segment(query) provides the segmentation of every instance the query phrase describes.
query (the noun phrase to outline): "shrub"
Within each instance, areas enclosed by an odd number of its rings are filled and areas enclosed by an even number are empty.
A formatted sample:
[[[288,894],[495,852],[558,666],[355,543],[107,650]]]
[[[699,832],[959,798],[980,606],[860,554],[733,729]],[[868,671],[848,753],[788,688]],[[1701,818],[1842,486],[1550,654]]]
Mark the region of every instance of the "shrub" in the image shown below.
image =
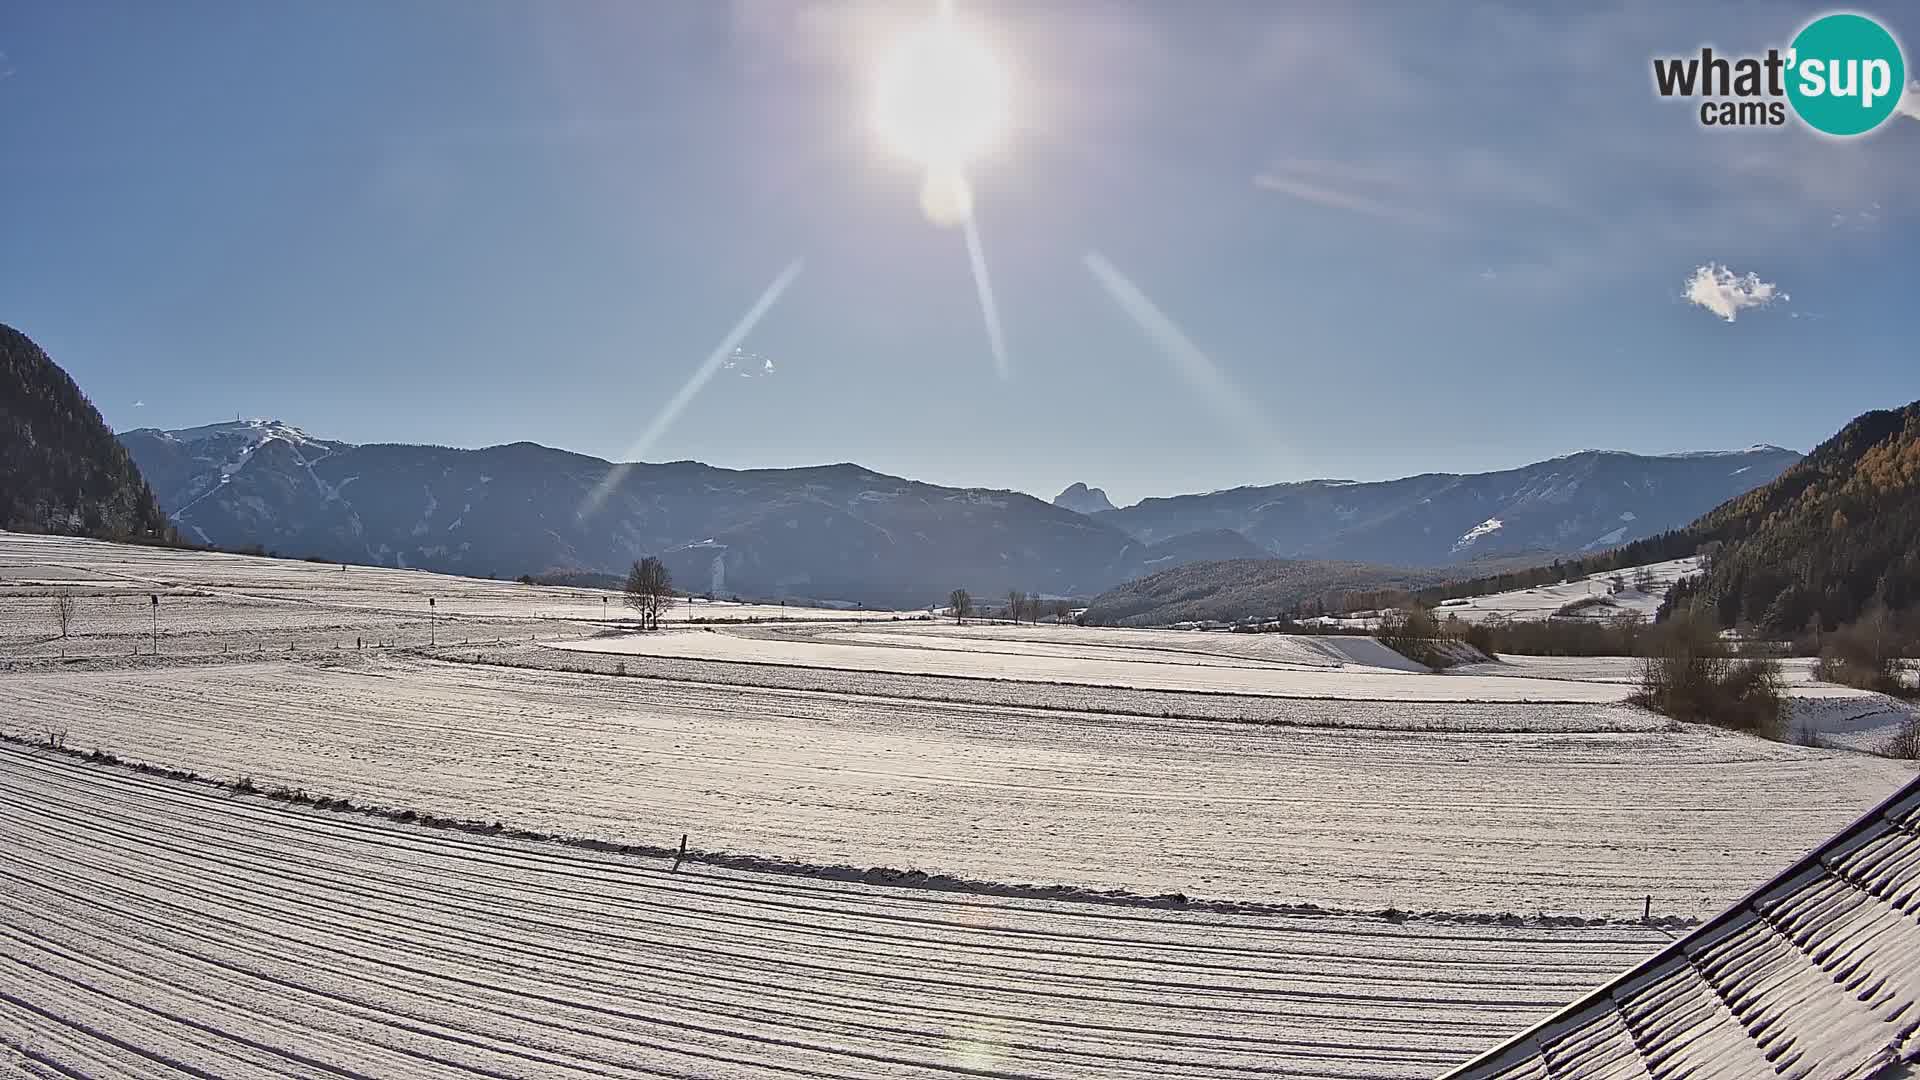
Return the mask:
[[[1611,598],[1600,596],[1587,596],[1568,602],[1556,610],[1555,615],[1561,617],[1577,617],[1595,609],[1611,609],[1617,606]]]
[[[1465,633],[1462,638],[1489,655],[1503,654],[1547,656],[1635,656],[1643,650],[1648,628],[1642,620],[1627,612],[1610,619],[1491,620]]]
[[[1887,739],[1880,752],[1886,756],[1906,760],[1920,760],[1920,712],[1908,716],[1897,731]]]
[[[1383,617],[1373,636],[1382,644],[1405,657],[1433,669],[1441,669],[1456,662],[1456,658],[1444,647],[1449,638],[1431,610],[1417,607],[1390,610]]]
[[[1709,619],[1691,613],[1661,625],[1650,637],[1651,652],[1640,664],[1640,685],[1632,701],[1681,721],[1696,722],[1753,733],[1778,740],[1784,738],[1788,725],[1788,704],[1778,661],[1766,657],[1735,658]]]
[[[1815,671],[1816,678],[1859,688],[1889,693],[1905,693],[1903,652],[1912,645],[1885,610],[1878,610],[1823,636]]]
[[[1477,623],[1467,623],[1454,616],[1449,616],[1448,623],[1450,628],[1458,624],[1457,637],[1490,658],[1496,657],[1499,651],[1499,625],[1492,621]]]

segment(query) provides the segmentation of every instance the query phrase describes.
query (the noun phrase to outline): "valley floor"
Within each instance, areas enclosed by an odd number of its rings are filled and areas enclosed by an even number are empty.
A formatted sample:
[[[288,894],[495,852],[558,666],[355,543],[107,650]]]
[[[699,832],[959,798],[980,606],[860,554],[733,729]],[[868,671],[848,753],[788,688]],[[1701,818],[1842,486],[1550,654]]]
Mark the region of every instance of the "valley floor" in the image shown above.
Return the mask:
[[[1425,675],[1368,640],[844,620],[845,612],[800,613],[819,622],[609,636],[596,595],[386,571],[338,568],[0,535],[0,732],[198,774],[193,782],[6,744],[0,758],[0,1076],[1246,1076],[1433,1076],[1669,941],[1641,912],[1681,921],[1709,916],[1912,777],[1912,764],[1680,725],[1622,703],[1627,687],[1608,664],[1499,663],[1464,675]],[[601,844],[597,848],[471,833],[293,804],[210,785],[240,781]],[[43,632],[50,590],[80,593],[74,637]],[[680,871],[619,845],[670,848],[686,833],[695,857]],[[1808,682],[1795,691],[1852,710],[1864,702]],[[161,651],[152,656],[149,592],[162,595]],[[911,888],[870,867],[945,875]]]
[[[70,745],[264,785],[627,842],[663,843],[687,831],[701,849],[771,854],[811,862],[910,868],[1000,881],[1041,882],[1338,907],[1628,917],[1652,893],[1662,912],[1703,918],[1894,788],[1912,770],[1894,762],[1701,730],[1606,731],[1613,706],[1536,706],[1561,716],[1558,731],[1441,730],[1461,706],[1347,702],[1371,727],[1326,729],[932,702],[519,669],[396,655],[318,663],[297,660],[169,669],[14,675],[0,680],[0,714],[49,718]]]

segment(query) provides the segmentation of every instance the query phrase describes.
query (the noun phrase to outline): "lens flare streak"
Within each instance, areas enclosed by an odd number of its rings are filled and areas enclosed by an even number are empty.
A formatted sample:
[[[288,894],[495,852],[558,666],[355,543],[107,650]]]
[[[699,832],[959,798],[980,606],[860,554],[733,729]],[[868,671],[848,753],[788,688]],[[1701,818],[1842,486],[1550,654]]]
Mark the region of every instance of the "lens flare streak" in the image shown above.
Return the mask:
[[[604,478],[588,495],[580,511],[583,516],[596,512],[623,478],[633,462],[645,455],[710,379],[717,373],[800,273],[804,260],[796,258],[778,275],[744,316],[702,362]]]
[[[1098,252],[1090,251],[1082,259],[1088,270],[1121,309],[1173,363],[1177,374],[1250,446],[1272,449],[1272,430],[1246,397],[1196,344],[1132,282]]]
[[[1000,318],[991,283],[976,220],[970,214],[963,223],[964,233],[970,262],[997,375],[1004,381],[1010,377],[1010,365]]]

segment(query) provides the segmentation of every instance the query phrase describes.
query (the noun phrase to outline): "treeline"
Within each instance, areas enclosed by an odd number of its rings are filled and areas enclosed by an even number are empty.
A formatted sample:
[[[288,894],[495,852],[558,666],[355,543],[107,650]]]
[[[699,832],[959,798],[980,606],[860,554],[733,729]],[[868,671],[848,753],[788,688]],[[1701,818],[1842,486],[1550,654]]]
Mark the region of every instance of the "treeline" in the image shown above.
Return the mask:
[[[1451,613],[1442,617],[1433,610],[1416,605],[1387,611],[1372,634],[1385,645],[1437,668],[1448,666],[1438,655],[1418,642],[1467,644],[1490,658],[1506,655],[1579,657],[1648,655],[1655,636],[1653,626],[1630,615],[1612,619],[1571,619],[1466,621]]]

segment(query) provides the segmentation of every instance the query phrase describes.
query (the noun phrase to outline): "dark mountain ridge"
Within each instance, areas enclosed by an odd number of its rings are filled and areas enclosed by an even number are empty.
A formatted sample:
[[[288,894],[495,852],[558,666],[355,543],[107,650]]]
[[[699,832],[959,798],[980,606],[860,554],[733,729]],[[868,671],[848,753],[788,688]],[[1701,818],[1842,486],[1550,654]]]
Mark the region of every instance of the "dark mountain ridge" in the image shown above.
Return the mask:
[[[1126,581],[1194,562],[1268,558],[1286,552],[1405,566],[1450,564],[1517,549],[1558,551],[1628,538],[1640,525],[1698,513],[1791,453],[1770,449],[1690,459],[1586,454],[1495,474],[1434,474],[1378,484],[1314,481],[1163,500],[1085,514],[1013,491],[929,485],[846,463],[798,468],[734,470],[688,461],[623,465],[526,442],[474,449],[321,440],[280,421],[253,420],[172,431],[139,429],[120,436],[187,538],[221,547],[260,547],[292,554],[485,576],[621,573],[634,558],[661,555],[683,590],[913,607],[939,603],[957,586],[987,597],[1013,589],[1054,596],[1090,596]]]
[[[129,454],[72,378],[25,334],[0,323],[0,526],[11,530],[84,535],[123,540],[170,540],[168,521]]]
[[[1406,566],[1446,566],[1493,554],[1538,550],[1572,553],[1610,548],[1682,526],[1707,508],[1769,481],[1801,457],[1779,447],[1757,446],[1745,450],[1658,456],[1589,450],[1508,470],[1476,474],[1431,473],[1383,482],[1316,480],[1153,499],[1094,516],[1148,542],[1203,528],[1236,530],[1271,555],[1292,558],[1331,558]]]
[[[625,465],[525,442],[474,450],[390,444],[355,445],[316,438],[278,421],[241,421],[173,432],[141,428],[121,438],[161,485],[161,496],[188,537],[220,547],[258,546],[300,555],[500,577],[573,571],[615,573],[643,554],[661,554],[681,588],[699,592],[852,600],[874,605],[917,606],[941,601],[954,586],[985,596],[1015,588],[1057,595],[1087,595],[1165,562],[1246,552],[1248,545],[1210,534],[1150,545],[1072,512],[1012,491],[946,488],[882,474],[850,463],[790,469],[731,470],[689,461]]]

